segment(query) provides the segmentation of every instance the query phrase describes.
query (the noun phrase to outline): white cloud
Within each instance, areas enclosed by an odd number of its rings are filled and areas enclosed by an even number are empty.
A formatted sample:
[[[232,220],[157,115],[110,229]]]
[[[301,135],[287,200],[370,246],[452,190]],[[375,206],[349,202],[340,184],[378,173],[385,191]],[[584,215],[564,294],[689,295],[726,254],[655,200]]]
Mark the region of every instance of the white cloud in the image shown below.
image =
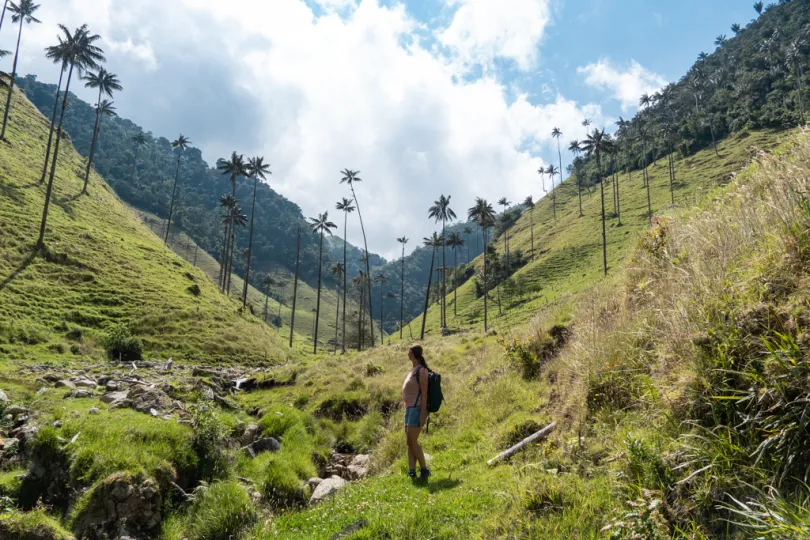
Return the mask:
[[[464,64],[487,64],[497,57],[515,61],[520,69],[529,70],[535,62],[539,45],[551,17],[549,0],[445,0],[448,4],[458,6],[449,27],[437,34],[441,43],[453,50]]]
[[[376,0],[361,0],[353,10],[316,16],[303,0],[231,0],[231,9],[222,10],[220,0],[141,0],[137,4],[124,0],[68,0],[44,10],[41,18],[52,26],[45,33],[24,40],[32,57],[24,67],[49,80],[58,72],[38,56],[42,46],[53,40],[55,21],[75,26],[85,21],[73,12],[88,14],[88,5],[105,7],[94,13],[92,30],[114,39],[105,41],[110,69],[120,74],[126,90],[115,97],[120,113],[159,135],[172,136],[181,131],[190,137],[210,162],[235,150],[248,155],[263,155],[272,165],[271,187],[300,205],[307,217],[334,208],[335,202],[349,193],[339,182],[339,171],[347,167],[363,171],[357,190],[371,250],[393,258],[399,251],[394,238],[406,234],[414,239],[429,235],[436,225],[427,219],[427,209],[440,194],[452,195],[453,208],[461,218],[476,197],[521,199],[542,193],[536,171],[543,163],[537,154],[557,155],[550,129],[560,126],[567,139],[582,138],[580,122],[586,116],[599,121],[602,113],[596,105],[581,106],[559,95],[546,105],[533,105],[525,94],[514,99],[507,85],[490,74],[473,81],[459,81],[455,63],[412,38],[422,29],[401,4],[383,6]],[[529,59],[531,54],[521,50],[519,37],[492,46],[515,59]],[[350,242],[361,243],[359,223],[350,223]]]
[[[118,42],[112,40],[108,40],[109,50],[127,55],[143,63],[144,67],[149,70],[155,70],[158,65],[154,52],[150,43],[146,42],[137,44],[133,43],[132,39],[127,39],[126,41]]]
[[[623,110],[627,111],[637,106],[639,98],[645,93],[653,94],[668,83],[661,75],[648,70],[636,61],[632,60],[626,69],[616,68],[608,58],[602,58],[598,62],[577,68],[577,73],[584,74],[586,84],[598,89],[611,91],[614,98],[620,102]]]

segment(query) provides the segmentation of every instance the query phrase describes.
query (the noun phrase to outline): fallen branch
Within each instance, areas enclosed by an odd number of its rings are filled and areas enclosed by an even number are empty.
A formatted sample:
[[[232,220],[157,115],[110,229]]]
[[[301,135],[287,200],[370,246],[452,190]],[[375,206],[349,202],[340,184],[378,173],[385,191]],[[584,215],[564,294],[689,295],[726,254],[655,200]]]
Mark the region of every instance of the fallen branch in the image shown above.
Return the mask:
[[[678,481],[675,485],[680,485],[686,483],[695,477],[703,472],[704,472],[712,467],[712,463],[708,465],[695,471],[687,477],[682,480]]]
[[[510,448],[486,462],[488,466],[500,460],[508,457],[527,445],[544,438],[556,427],[556,422],[552,422],[551,424],[529,436],[524,439]]]

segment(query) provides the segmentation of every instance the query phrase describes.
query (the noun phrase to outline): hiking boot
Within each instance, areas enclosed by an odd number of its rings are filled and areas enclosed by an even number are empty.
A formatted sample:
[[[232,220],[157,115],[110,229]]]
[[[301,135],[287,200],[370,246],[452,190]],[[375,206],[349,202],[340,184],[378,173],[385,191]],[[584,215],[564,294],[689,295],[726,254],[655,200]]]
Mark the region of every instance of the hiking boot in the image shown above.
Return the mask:
[[[422,480],[426,480],[432,475],[431,471],[427,468],[424,468],[420,469],[420,479]]]
[[[414,479],[416,478],[416,474],[415,469],[409,469],[407,473],[407,476],[412,479]]]

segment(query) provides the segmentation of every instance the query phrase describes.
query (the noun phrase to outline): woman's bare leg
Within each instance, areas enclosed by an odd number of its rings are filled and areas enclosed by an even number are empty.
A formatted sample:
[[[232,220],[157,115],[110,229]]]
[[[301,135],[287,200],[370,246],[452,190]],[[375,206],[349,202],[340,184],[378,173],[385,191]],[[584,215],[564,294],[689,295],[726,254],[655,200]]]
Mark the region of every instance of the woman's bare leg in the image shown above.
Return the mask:
[[[408,459],[409,470],[414,470],[416,461],[416,456],[413,451],[410,438],[409,431],[410,428],[406,427],[405,429],[406,435],[406,439]]]
[[[409,454],[412,453],[418,461],[422,470],[427,468],[423,451],[418,442],[418,438],[421,432],[421,427],[408,426],[406,429],[407,431],[407,437],[409,449]]]

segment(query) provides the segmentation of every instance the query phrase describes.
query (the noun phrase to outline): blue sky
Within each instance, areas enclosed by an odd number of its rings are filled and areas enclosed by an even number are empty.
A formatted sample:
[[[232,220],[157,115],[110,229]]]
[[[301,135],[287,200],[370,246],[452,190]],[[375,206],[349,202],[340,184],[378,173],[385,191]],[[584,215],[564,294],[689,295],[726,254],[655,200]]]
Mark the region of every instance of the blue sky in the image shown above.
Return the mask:
[[[114,97],[119,113],[159,136],[188,135],[210,163],[234,150],[247,155],[262,155],[272,166],[271,187],[300,205],[306,217],[328,210],[347,192],[337,182],[341,168],[361,169],[364,182],[358,195],[370,230],[369,248],[388,257],[397,255],[397,236],[427,237],[436,225],[426,219],[427,209],[440,194],[451,195],[455,212],[462,217],[477,195],[494,201],[503,196],[515,201],[543,195],[536,169],[557,158],[555,142],[549,135],[553,126],[562,128],[565,142],[585,135],[580,121],[588,117],[598,125],[611,125],[619,115],[632,116],[639,96],[683,75],[700,51],[712,51],[714,38],[736,22],[744,25],[756,15],[749,0],[688,0],[677,2],[630,0],[392,0],[229,0],[226,6],[219,0],[41,0],[40,24],[24,30],[19,71],[53,83],[59,72],[41,56],[44,47],[54,42],[57,22],[72,27],[85,23],[102,36],[110,71],[118,74],[126,89]],[[0,47],[12,49],[15,36],[6,26],[0,35]],[[350,226],[350,242],[361,242],[358,223]],[[93,95],[78,87],[81,96],[91,101]],[[2,69],[10,69],[11,58],[5,58]]]

